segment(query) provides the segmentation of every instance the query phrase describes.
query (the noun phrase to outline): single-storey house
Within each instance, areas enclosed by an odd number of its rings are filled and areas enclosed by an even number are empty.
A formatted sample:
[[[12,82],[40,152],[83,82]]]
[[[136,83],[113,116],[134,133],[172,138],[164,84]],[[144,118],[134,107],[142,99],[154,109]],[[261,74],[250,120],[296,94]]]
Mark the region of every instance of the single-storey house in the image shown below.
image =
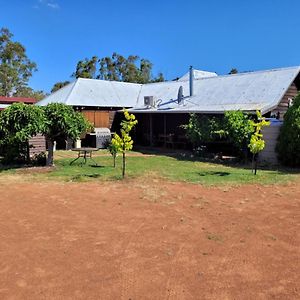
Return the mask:
[[[184,133],[179,125],[187,123],[190,113],[217,115],[232,110],[239,110],[249,113],[255,113],[256,110],[260,110],[264,116],[276,118],[282,120],[285,113],[300,89],[300,66],[219,76],[215,73],[191,69],[187,74],[175,81],[144,84],[128,83],[80,78],[40,101],[37,105],[45,105],[52,102],[58,102],[67,104],[82,112],[96,127],[107,127],[111,129],[116,112],[124,107],[135,113],[140,124],[136,129],[137,142],[152,144],[162,136],[166,137],[171,134],[176,141],[182,142]],[[274,140],[274,133],[269,137]]]

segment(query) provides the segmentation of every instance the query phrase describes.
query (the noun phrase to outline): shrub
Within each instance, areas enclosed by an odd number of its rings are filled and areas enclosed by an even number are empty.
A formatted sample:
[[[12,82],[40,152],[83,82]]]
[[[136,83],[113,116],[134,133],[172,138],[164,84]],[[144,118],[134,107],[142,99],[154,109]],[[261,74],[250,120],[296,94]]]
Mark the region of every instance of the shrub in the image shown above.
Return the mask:
[[[250,142],[248,146],[253,156],[252,161],[252,173],[253,171],[256,176],[257,172],[257,157],[260,152],[265,148],[265,142],[263,139],[262,129],[267,126],[270,126],[270,122],[265,120],[260,111],[256,112],[257,117],[257,121],[251,121],[252,126],[255,130],[253,134],[251,136]]]
[[[281,128],[276,149],[278,153],[278,157],[281,162],[286,165],[290,166],[299,167],[300,165],[300,92],[295,99],[293,104],[287,111],[284,118],[283,126]]]
[[[240,154],[247,158],[248,150],[248,145],[250,142],[251,136],[254,132],[254,128],[248,115],[240,111],[229,111],[225,112],[224,123],[224,127],[227,134],[228,138],[234,145],[236,147]]]
[[[222,127],[221,122],[218,118],[214,117],[209,117],[205,115],[199,116],[195,114],[190,114],[189,123],[181,126],[182,128],[186,130],[186,135],[187,137],[193,145],[194,150],[202,146],[206,143],[210,142],[215,141],[221,138],[226,134]]]
[[[28,139],[42,130],[44,125],[44,117],[42,109],[39,106],[27,105],[23,103],[14,103],[0,113],[0,142],[4,158],[3,162],[8,164],[13,163],[18,163],[29,162],[29,150]]]
[[[131,130],[135,127],[138,122],[133,114],[131,114],[125,109],[123,109],[124,117],[125,119],[122,120],[120,125],[121,125],[120,135],[116,133],[114,135],[112,139],[111,144],[110,150],[114,158],[114,167],[115,165],[115,158],[118,152],[122,153],[122,175],[123,179],[125,177],[126,163],[126,151],[128,151],[132,150],[133,146],[133,141],[130,135]]]

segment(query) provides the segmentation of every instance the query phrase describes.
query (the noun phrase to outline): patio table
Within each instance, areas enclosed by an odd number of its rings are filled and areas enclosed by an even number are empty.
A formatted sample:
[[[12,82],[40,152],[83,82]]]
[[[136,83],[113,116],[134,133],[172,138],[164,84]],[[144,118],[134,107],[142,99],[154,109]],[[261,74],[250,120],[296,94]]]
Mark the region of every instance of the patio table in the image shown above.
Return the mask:
[[[71,161],[70,164],[71,165],[76,161],[82,158],[83,160],[81,164],[82,167],[82,165],[87,163],[87,159],[90,159],[94,164],[94,166],[97,166],[97,164],[95,160],[92,157],[93,152],[100,150],[98,149],[100,148],[82,147],[80,148],[72,148],[71,150],[75,152],[78,152],[78,157]]]

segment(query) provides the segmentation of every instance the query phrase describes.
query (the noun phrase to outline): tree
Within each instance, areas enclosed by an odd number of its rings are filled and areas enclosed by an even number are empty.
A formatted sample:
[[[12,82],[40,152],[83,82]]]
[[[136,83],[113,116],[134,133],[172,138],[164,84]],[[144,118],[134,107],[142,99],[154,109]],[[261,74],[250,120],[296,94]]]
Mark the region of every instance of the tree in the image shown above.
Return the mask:
[[[228,138],[235,146],[241,155],[243,155],[247,161],[248,145],[250,141],[252,133],[255,131],[248,115],[240,111],[226,111],[224,118],[224,126],[227,133]]]
[[[29,161],[29,149],[28,140],[33,136],[43,131],[44,123],[44,115],[42,110],[40,106],[27,105],[23,103],[14,103],[0,113],[0,120],[1,144],[4,149],[4,156],[6,161],[11,163],[13,161]]]
[[[2,28],[0,31],[0,95],[7,96],[11,96],[27,86],[29,78],[32,76],[33,71],[36,71],[36,64],[29,59],[26,54],[26,49],[21,43],[12,41],[13,35],[7,28]]]
[[[284,164],[289,166],[300,167],[300,92],[293,101],[293,105],[289,107],[285,115],[284,114],[284,119],[283,124],[281,128],[276,149],[278,153],[278,157],[280,161]]]
[[[181,126],[182,128],[186,130],[186,134],[188,139],[190,140],[193,145],[194,149],[205,144],[209,142],[215,141],[225,136],[226,132],[222,128],[221,122],[218,118],[214,117],[210,117],[203,115],[199,116],[196,114],[190,114],[189,123]]]
[[[158,77],[152,77],[151,73],[153,65],[149,60],[142,58],[136,55],[129,55],[127,58],[117,53],[113,53],[111,57],[106,57],[99,59],[100,66],[99,71],[97,78],[105,80],[110,80],[127,82],[140,83],[159,82],[164,80],[163,74],[159,72]]]
[[[74,140],[79,138],[81,134],[89,130],[91,127],[90,123],[86,120],[82,114],[78,112],[75,112],[73,108],[67,105],[60,103],[51,103],[43,108],[46,121],[43,130],[43,134],[45,135],[48,146],[48,150],[47,165],[52,166],[54,165],[54,142],[57,138],[61,137],[65,139],[69,138]]]
[[[228,74],[230,75],[235,74],[239,73],[237,72],[239,71],[235,68],[232,68]]]
[[[265,147],[265,142],[263,139],[262,129],[265,127],[270,125],[270,122],[265,120],[259,111],[256,112],[257,116],[257,121],[253,121],[253,120],[250,121],[252,125],[255,130],[253,134],[251,136],[250,143],[248,146],[250,150],[250,151],[253,155],[252,162],[252,172],[254,171],[255,176],[257,173],[257,157],[260,151],[261,152]]]
[[[149,60],[142,58],[136,55],[129,55],[127,58],[115,52],[111,56],[107,56],[102,58],[97,58],[97,56],[94,56],[90,59],[86,58],[83,60],[81,60],[77,63],[76,70],[72,75],[73,77],[78,78],[86,78],[99,79],[113,81],[120,81],[125,82],[140,83],[159,82],[164,81],[163,73],[159,73],[157,77],[152,77],[152,70],[153,64]]]
[[[54,84],[51,90],[51,93],[53,93],[58,90],[62,88],[70,83],[70,81],[65,81],[61,82],[58,82]]]
[[[110,143],[107,148],[108,148],[108,150],[112,156],[113,158],[113,166],[115,169],[116,165],[116,159],[118,151],[117,146],[116,148],[116,144]]]
[[[76,67],[76,71],[72,74],[72,77],[79,78],[87,78],[91,79],[95,78],[96,69],[98,58],[95,56],[94,55],[91,59],[85,58],[85,59],[78,62]]]
[[[125,177],[126,163],[126,151],[128,151],[132,150],[133,146],[133,141],[129,134],[130,132],[137,123],[138,121],[136,120],[134,115],[129,113],[126,109],[123,110],[125,119],[121,122],[121,131],[120,129],[121,134],[120,135],[116,133],[114,135],[111,142],[112,144],[112,149],[116,149],[113,151],[121,152],[122,154],[122,175],[123,179]]]
[[[46,97],[47,93],[46,95],[42,90],[38,91],[36,91],[29,87],[23,87],[18,90],[18,91],[13,94],[13,96],[18,97],[23,97],[32,98],[38,101],[39,101]]]

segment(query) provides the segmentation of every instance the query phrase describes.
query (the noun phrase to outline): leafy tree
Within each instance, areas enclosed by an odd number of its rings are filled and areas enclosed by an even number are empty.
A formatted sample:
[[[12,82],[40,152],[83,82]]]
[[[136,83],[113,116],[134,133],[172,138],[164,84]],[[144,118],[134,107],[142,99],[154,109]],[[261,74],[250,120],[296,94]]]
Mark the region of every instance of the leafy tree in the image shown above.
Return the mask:
[[[108,151],[109,151],[113,158],[113,166],[115,169],[116,165],[116,159],[118,151],[118,150],[115,143],[113,145],[112,141],[108,146]]]
[[[293,105],[289,108],[284,116],[284,120],[280,132],[278,140],[277,148],[276,149],[278,153],[279,160],[284,164],[289,166],[300,167],[300,93],[294,98]]]
[[[99,59],[100,66],[99,73],[97,78],[105,80],[111,80],[127,82],[140,83],[159,82],[164,80],[163,74],[159,72],[158,77],[154,78],[152,77],[151,73],[153,65],[149,60],[143,58],[141,59],[136,55],[129,55],[127,58],[117,53],[113,53],[111,57],[106,57]]]
[[[245,159],[247,159],[248,147],[249,141],[250,143],[251,136],[254,131],[253,125],[250,120],[248,115],[240,111],[229,111],[225,112],[224,121],[224,127],[227,134],[228,138],[236,147],[241,155],[244,155]]]
[[[51,93],[53,93],[58,90],[62,88],[70,83],[70,81],[65,81],[61,82],[58,82],[54,84],[51,90]]]
[[[60,103],[51,103],[43,108],[46,121],[43,129],[43,133],[46,138],[48,146],[48,150],[47,165],[52,166],[54,165],[54,141],[60,137],[65,139],[69,138],[74,140],[80,137],[81,134],[89,130],[91,127],[90,123],[86,120],[82,114],[78,112],[75,112],[73,108],[67,105]]]
[[[196,114],[190,114],[189,123],[180,127],[186,130],[186,134],[188,139],[190,140],[193,145],[194,149],[195,149],[199,146],[209,142],[217,140],[225,136],[226,132],[222,128],[221,123],[219,119],[215,117],[210,117],[203,115],[199,116]]]
[[[265,120],[259,111],[256,112],[257,116],[257,121],[253,121],[253,120],[250,121],[255,130],[253,134],[251,136],[250,143],[248,146],[250,150],[250,151],[253,155],[252,162],[252,172],[254,171],[255,176],[257,173],[257,157],[260,151],[261,152],[265,147],[265,141],[263,140],[263,136],[262,131],[263,127],[271,125],[270,124],[270,122]]]
[[[46,97],[47,93],[46,95],[42,90],[38,91],[36,91],[29,87],[23,87],[18,90],[18,91],[13,94],[13,96],[19,97],[23,97],[32,98],[38,101],[39,101]]]
[[[235,74],[239,73],[237,72],[239,71],[235,68],[232,68],[228,74],[230,75]]]
[[[1,139],[0,143],[3,148],[5,160],[10,163],[15,160],[20,161],[29,161],[29,149],[28,140],[33,136],[42,131],[44,126],[44,121],[45,121],[43,112],[41,108],[37,106],[29,105],[22,103],[14,103],[0,113],[0,131]]]
[[[22,89],[27,86],[29,78],[32,76],[33,71],[36,71],[36,64],[29,59],[26,54],[26,49],[21,43],[12,41],[13,34],[6,28],[2,28],[0,31],[0,95],[6,96],[10,96],[18,92]]]
[[[132,150],[133,146],[133,141],[130,135],[129,135],[134,126],[136,125],[138,121],[136,120],[134,115],[129,113],[126,109],[123,110],[125,119],[121,122],[121,133],[120,135],[116,133],[114,135],[111,142],[112,143],[112,147],[114,151],[121,152],[122,154],[122,175],[123,179],[125,177],[126,161],[126,151],[128,151]]]
[[[86,58],[78,62],[76,67],[76,71],[72,75],[73,77],[78,78],[89,78],[106,80],[113,81],[118,81],[138,83],[160,82],[164,80],[163,74],[159,73],[157,77],[152,77],[152,70],[153,64],[149,60],[142,58],[136,55],[129,55],[127,58],[115,52],[111,56],[107,56],[99,59],[95,56],[90,59]]]
[[[98,58],[95,56],[94,55],[91,59],[85,58],[85,59],[78,62],[76,67],[76,71],[72,74],[72,77],[79,78],[87,78],[91,79],[95,78],[97,64]]]

